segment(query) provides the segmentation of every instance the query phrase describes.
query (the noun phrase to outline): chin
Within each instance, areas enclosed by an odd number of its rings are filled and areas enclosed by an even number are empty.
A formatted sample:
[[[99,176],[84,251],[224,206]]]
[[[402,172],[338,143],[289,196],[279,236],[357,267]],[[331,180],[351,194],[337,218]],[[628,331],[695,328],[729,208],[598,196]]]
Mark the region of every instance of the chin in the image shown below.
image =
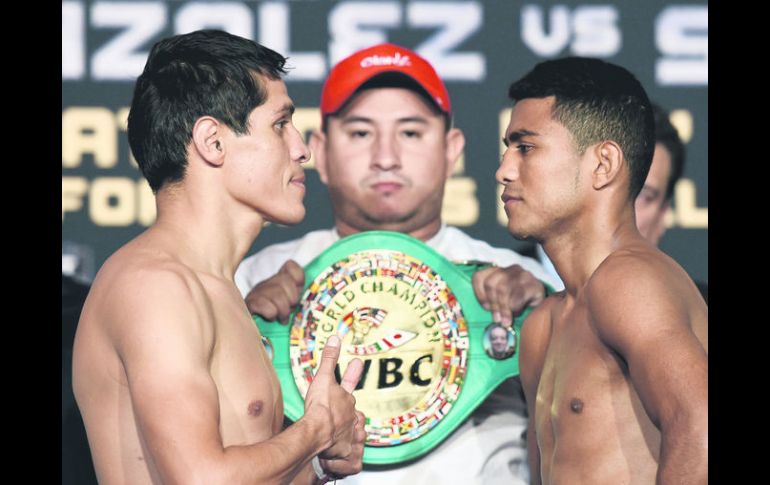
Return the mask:
[[[370,218],[370,220],[378,224],[400,224],[408,220],[408,217],[404,217],[402,214],[389,214],[377,214]]]
[[[306,213],[304,206],[300,210],[294,211],[288,214],[281,214],[269,219],[271,223],[290,226],[296,225],[303,221]]]
[[[403,210],[393,210],[385,208],[380,208],[363,213],[365,219],[376,224],[398,224],[409,220],[414,214],[414,212],[407,212]]]
[[[518,240],[527,241],[535,239],[531,231],[527,230],[523,228],[512,227],[509,223],[508,230],[511,235]]]

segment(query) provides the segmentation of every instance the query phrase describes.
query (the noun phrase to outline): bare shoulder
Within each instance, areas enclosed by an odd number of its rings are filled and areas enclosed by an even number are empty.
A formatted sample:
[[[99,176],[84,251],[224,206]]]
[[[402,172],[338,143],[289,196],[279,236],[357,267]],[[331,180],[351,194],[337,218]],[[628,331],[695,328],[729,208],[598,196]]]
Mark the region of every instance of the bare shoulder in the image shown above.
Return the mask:
[[[106,261],[94,282],[94,288],[101,289],[102,285],[107,292],[121,292],[122,298],[116,298],[115,305],[135,304],[147,300],[167,300],[174,301],[173,296],[180,296],[191,299],[190,304],[205,298],[205,290],[194,272],[173,257],[163,254],[151,254],[151,252],[125,247]]]
[[[213,314],[209,297],[197,276],[193,271],[171,256],[126,245],[107,260],[96,277],[92,288],[96,317],[94,323],[104,327],[113,338],[137,332],[173,331],[178,325],[181,332],[197,334],[204,339],[209,332],[205,328],[213,325]]]
[[[588,281],[583,294],[593,323],[601,335],[615,341],[622,339],[642,339],[646,335],[676,331],[689,331],[707,321],[707,308],[694,283],[683,269],[672,259],[656,248],[646,244],[637,244],[615,251],[602,262]]]
[[[668,272],[681,268],[676,262],[660,250],[646,242],[637,242],[616,250],[606,257],[596,270],[593,276],[605,277],[612,276],[617,276],[619,272],[627,271],[629,269],[649,269],[655,272],[665,271]]]

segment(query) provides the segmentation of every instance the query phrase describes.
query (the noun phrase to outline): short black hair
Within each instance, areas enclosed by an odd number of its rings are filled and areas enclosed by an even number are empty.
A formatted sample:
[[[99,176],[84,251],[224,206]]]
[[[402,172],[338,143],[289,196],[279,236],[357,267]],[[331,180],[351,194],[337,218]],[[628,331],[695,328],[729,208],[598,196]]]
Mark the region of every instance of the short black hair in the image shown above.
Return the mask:
[[[552,117],[566,127],[571,134],[577,150],[581,155],[591,144],[612,139],[620,146],[628,162],[630,175],[629,200],[634,200],[643,187],[651,163],[654,150],[654,125],[651,105],[647,95],[640,82],[625,68],[597,59],[577,57],[570,57],[540,62],[521,79],[510,86],[509,97],[515,101],[530,98],[556,97],[552,110]]]
[[[671,158],[671,165],[665,193],[665,201],[670,201],[673,196],[674,190],[676,184],[683,174],[686,152],[684,144],[677,130],[673,125],[670,120],[668,112],[658,105],[653,103],[653,109],[655,129],[655,142],[664,146],[669,153]]]
[[[212,116],[239,134],[248,134],[248,116],[252,110],[266,101],[266,93],[259,76],[276,80],[286,73],[284,66],[286,59],[276,52],[247,39],[219,30],[200,30],[191,33],[173,36],[157,42],[151,50],[145,68],[137,80],[128,120],[128,140],[135,159],[153,191],[157,192],[164,184],[177,182],[183,179],[187,165],[187,153],[195,121],[205,115]]]

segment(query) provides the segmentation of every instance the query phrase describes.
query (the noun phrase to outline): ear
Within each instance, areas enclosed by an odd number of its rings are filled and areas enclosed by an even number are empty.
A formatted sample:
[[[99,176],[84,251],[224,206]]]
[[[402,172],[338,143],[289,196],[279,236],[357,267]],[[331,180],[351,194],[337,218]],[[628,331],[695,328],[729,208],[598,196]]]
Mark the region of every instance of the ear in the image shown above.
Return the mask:
[[[192,140],[194,148],[200,157],[209,164],[216,166],[221,166],[224,161],[225,147],[222,134],[224,127],[219,121],[212,117],[208,116],[203,116],[196,121],[193,127],[192,134]]]
[[[311,133],[308,145],[315,158],[314,166],[319,175],[321,182],[328,186],[328,175],[325,154],[326,136],[321,130],[316,130]]]
[[[616,142],[609,140],[597,144],[591,149],[593,170],[592,175],[592,185],[595,190],[600,190],[608,186],[618,178],[624,164],[624,159],[622,150]]]
[[[451,128],[446,135],[446,160],[447,164],[446,177],[450,178],[452,175],[457,161],[463,152],[465,144],[465,137],[463,132],[457,128]]]

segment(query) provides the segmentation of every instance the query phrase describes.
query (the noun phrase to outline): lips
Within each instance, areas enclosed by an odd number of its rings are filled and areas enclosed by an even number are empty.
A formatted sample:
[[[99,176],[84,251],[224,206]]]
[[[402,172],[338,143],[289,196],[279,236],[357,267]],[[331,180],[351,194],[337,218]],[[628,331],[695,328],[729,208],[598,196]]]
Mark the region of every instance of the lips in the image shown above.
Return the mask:
[[[305,176],[303,175],[298,175],[300,176],[293,177],[289,180],[291,184],[299,186],[303,188],[305,187]]]
[[[377,192],[382,193],[391,193],[396,191],[403,187],[403,184],[397,182],[393,182],[387,181],[389,182],[379,182],[371,185],[372,189]]]
[[[501,199],[504,204],[506,204],[509,202],[519,202],[523,201],[523,198],[521,197],[509,194],[504,193],[501,195]]]

